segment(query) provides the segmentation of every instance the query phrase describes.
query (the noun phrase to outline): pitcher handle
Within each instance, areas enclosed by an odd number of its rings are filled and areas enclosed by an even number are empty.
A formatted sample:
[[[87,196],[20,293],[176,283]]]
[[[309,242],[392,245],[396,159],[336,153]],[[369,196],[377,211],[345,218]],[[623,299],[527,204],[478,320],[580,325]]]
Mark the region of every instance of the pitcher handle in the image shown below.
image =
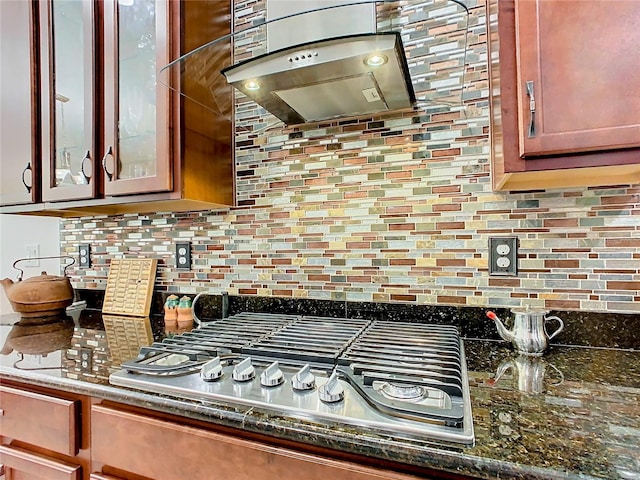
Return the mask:
[[[559,381],[557,381],[553,383],[550,382],[549,384],[553,386],[557,386],[563,383],[564,381],[564,376],[562,372],[556,367],[552,364],[551,363],[547,363],[548,367],[549,366],[559,374]]]
[[[563,322],[559,317],[555,316],[548,316],[550,317],[545,317],[545,332],[546,330],[546,323],[551,320],[556,320],[559,324],[559,328],[554,332],[550,335],[547,333],[548,337],[548,341],[549,340],[553,338],[562,331],[564,327],[564,323]]]

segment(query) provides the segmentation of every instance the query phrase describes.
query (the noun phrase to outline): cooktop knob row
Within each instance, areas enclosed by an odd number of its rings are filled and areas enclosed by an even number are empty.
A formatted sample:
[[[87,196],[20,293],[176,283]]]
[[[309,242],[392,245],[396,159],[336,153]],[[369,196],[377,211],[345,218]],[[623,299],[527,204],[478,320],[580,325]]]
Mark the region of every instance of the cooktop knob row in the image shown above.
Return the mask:
[[[326,403],[334,403],[344,399],[344,390],[338,379],[337,373],[334,371],[325,384],[320,387],[318,391],[320,399]],[[315,377],[310,368],[309,364],[306,364],[291,377],[292,389],[300,391],[305,391],[314,389],[316,385]],[[284,375],[279,366],[279,362],[275,361],[266,368],[260,376],[260,382],[262,386],[268,387],[272,387],[280,385],[284,383]],[[255,378],[255,369],[249,356],[234,366],[232,373],[233,380],[240,382],[247,382]],[[223,367],[219,356],[205,363],[202,367],[200,373],[201,378],[206,381],[214,381],[220,379],[223,374]]]

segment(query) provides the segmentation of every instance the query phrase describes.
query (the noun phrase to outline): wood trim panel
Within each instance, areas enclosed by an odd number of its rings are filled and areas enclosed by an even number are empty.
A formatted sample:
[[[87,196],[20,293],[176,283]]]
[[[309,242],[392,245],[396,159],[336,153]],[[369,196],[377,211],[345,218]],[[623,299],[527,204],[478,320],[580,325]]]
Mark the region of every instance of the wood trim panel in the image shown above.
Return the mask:
[[[418,477],[343,461],[335,460],[223,434],[144,416],[100,405],[92,405],[92,459],[95,466],[99,464],[157,480],[181,480],[187,478],[202,478],[204,471],[209,479],[240,480],[270,480],[278,478],[303,478],[307,480],[380,480],[414,480]]]
[[[119,478],[112,476],[94,472],[89,476],[90,480],[123,480]]]
[[[72,456],[78,454],[80,442],[80,429],[81,425],[79,419],[80,401],[67,400],[0,385],[0,407],[3,411],[1,436],[7,437],[60,453]]]
[[[608,167],[590,167],[571,169],[521,172],[515,173],[506,173],[495,186],[495,190],[511,190],[515,191],[540,190],[556,188],[583,187],[595,187],[605,185],[610,185],[640,183],[640,164],[634,165],[619,165]]]
[[[57,460],[53,460],[44,456],[32,453],[26,450],[12,446],[0,445],[0,460],[7,470],[9,470],[8,475],[12,474],[11,470],[18,472],[27,474],[27,478],[36,478],[46,480],[80,480],[81,476],[81,467]]]
[[[175,66],[167,73],[177,90],[174,94],[174,106],[180,105],[180,109],[174,108],[174,125],[181,125],[181,129],[174,129],[175,152],[181,152],[182,168],[177,171],[186,198],[228,206],[235,204],[234,123],[234,89],[219,71],[232,64],[232,39],[207,48],[207,54],[198,54],[190,57],[188,61],[192,65],[187,70],[201,71],[201,75],[181,75],[182,68]],[[180,2],[182,26],[174,24],[174,28],[180,27],[190,35],[173,35],[183,43],[175,42],[174,58],[230,33],[233,21],[231,2],[218,1],[214,10],[205,2]],[[210,105],[215,104],[216,108],[205,108],[200,102]],[[190,98],[180,98],[178,91],[183,92]]]

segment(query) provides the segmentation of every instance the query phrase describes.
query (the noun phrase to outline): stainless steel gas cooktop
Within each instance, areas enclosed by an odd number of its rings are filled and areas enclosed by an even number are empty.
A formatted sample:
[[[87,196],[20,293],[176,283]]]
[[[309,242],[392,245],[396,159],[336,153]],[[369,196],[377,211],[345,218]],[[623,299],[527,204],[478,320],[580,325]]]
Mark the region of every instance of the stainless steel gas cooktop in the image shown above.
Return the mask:
[[[122,364],[122,369],[109,377],[112,384],[184,398],[261,408],[294,418],[362,426],[380,433],[428,441],[443,441],[470,445],[475,441],[463,344],[455,327],[444,325],[253,313],[241,313],[141,348],[138,358]]]

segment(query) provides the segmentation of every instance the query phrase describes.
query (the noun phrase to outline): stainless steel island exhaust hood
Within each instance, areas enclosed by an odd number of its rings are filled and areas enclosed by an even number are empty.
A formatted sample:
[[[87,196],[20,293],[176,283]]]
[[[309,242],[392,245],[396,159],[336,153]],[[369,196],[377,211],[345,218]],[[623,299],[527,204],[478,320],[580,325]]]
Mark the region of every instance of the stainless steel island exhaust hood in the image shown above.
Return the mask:
[[[345,4],[344,0],[300,0],[293,2],[289,0],[267,0],[267,19],[273,26],[267,30],[268,53],[227,68],[222,71],[229,83],[288,125],[370,114],[413,107],[415,98],[401,37],[398,32],[376,33],[375,2],[350,3],[336,8],[330,5]],[[302,12],[291,12],[296,8],[305,8]],[[290,36],[283,39],[282,32]]]

